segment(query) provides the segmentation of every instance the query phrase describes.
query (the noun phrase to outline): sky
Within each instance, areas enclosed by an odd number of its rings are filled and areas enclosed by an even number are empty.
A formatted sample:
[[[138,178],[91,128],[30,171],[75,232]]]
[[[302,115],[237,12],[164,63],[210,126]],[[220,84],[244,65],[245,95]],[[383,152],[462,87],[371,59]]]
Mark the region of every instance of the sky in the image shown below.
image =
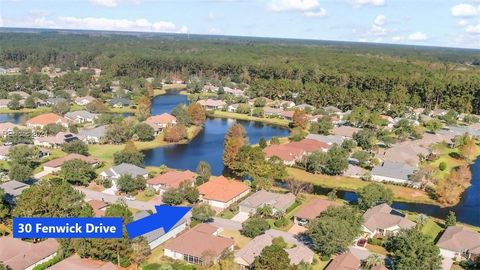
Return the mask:
[[[407,44],[470,48],[480,48],[480,0],[0,0],[0,27],[16,27],[105,30],[204,34],[290,38]]]

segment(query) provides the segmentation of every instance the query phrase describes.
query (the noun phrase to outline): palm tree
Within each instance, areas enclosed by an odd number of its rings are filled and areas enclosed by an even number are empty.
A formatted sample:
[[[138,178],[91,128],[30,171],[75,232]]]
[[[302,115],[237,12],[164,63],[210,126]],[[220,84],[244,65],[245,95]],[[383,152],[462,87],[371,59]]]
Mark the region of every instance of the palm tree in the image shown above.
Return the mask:
[[[426,224],[428,219],[426,215],[422,214],[420,214],[416,217],[417,227],[420,229]]]
[[[368,270],[375,266],[382,265],[384,264],[384,260],[379,254],[373,253],[367,257],[367,258],[365,262],[365,269],[369,269]]]

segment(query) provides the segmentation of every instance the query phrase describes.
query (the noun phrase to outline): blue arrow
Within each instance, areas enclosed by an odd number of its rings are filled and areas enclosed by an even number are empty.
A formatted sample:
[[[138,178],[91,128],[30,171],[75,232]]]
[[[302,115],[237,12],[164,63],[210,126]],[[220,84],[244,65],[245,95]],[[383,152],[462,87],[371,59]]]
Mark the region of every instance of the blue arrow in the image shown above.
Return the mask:
[[[160,206],[155,206],[157,212],[153,214],[141,219],[132,222],[126,225],[129,237],[132,239],[163,227],[164,233],[166,233],[169,231],[190,211],[191,207],[187,207],[169,206],[162,205]]]

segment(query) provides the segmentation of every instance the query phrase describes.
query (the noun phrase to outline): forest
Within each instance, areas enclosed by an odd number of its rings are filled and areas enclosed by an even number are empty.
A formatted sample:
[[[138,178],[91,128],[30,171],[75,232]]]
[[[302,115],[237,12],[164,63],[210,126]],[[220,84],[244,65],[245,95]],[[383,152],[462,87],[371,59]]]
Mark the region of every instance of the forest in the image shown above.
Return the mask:
[[[298,103],[306,102],[316,106],[334,105],[345,110],[360,106],[380,111],[390,104],[431,109],[453,109],[460,112],[480,114],[480,50],[338,42],[328,41],[296,40],[238,37],[162,34],[145,34],[85,31],[64,31],[44,30],[15,32],[4,30],[0,36],[0,67],[21,67],[23,71],[32,66],[35,71],[47,65],[68,70],[77,70],[82,66],[102,68],[102,77],[110,79],[119,78],[142,78],[151,77],[167,79],[176,78],[187,81],[196,78],[244,83],[249,85],[248,93],[251,97],[262,96],[274,99],[278,98],[293,99]],[[0,76],[0,87],[9,89],[13,78],[7,79]]]

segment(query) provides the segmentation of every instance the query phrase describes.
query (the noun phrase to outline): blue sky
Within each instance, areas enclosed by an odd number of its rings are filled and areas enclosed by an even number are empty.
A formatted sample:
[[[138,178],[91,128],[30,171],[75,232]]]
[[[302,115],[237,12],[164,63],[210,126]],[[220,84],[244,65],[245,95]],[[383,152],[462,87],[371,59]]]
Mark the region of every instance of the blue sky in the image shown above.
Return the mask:
[[[480,48],[480,0],[175,0],[0,0],[0,26],[14,27],[57,28],[156,32],[168,32],[273,37],[392,43],[474,48]]]

